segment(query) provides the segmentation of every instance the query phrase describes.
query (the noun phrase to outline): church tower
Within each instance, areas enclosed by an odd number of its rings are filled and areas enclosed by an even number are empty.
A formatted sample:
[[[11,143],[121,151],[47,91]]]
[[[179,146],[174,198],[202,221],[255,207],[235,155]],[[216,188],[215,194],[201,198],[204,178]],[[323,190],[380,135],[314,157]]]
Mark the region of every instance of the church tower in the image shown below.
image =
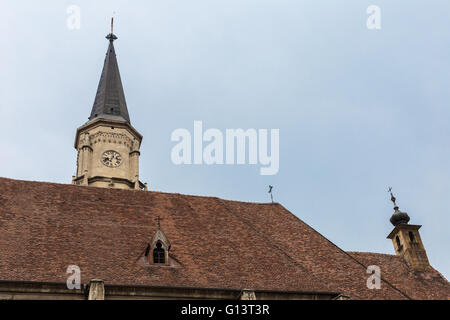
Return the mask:
[[[412,225],[408,224],[410,219],[407,213],[400,211],[396,203],[396,199],[393,195],[390,187],[389,191],[391,195],[391,200],[394,204],[394,212],[389,221],[393,224],[394,228],[388,236],[387,238],[392,240],[396,254],[403,257],[407,264],[409,264],[415,271],[424,271],[429,270],[430,266],[424,246],[420,236],[419,230],[422,225]]]
[[[79,185],[113,188],[146,190],[146,185],[139,181],[139,165],[140,147],[143,137],[131,124],[121,80],[116,56],[113,43],[117,38],[113,33],[113,19],[111,25],[111,33],[105,37],[110,40],[95,99],[88,122],[77,129],[74,146],[78,151],[76,176],[73,176],[72,183]]]

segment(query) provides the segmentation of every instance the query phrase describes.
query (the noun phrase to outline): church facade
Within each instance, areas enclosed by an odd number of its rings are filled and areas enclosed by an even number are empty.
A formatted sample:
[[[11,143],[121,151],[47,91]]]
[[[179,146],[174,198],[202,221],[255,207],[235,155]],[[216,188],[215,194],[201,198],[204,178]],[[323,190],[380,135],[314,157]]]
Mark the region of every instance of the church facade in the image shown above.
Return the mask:
[[[143,137],[131,124],[114,49],[115,35],[111,31],[105,61],[89,120],[77,129],[74,146],[77,151],[77,169],[71,185],[0,178],[0,299],[259,299],[450,299],[450,286],[448,281],[430,265],[419,230],[421,226],[409,224],[410,216],[400,211],[393,194],[394,212],[391,219],[394,228],[387,237],[393,244],[395,255],[363,252],[345,252],[278,203],[255,203],[232,201],[215,198],[149,191],[147,184],[140,181],[139,172],[140,149]]]

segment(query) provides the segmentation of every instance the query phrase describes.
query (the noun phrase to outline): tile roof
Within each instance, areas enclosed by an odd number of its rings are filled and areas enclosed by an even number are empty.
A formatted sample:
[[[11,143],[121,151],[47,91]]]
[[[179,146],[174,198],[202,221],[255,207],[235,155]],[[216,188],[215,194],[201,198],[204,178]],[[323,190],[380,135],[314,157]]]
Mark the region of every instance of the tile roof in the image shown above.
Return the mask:
[[[404,292],[412,299],[417,299],[424,300],[429,299],[450,300],[450,286],[448,281],[436,270],[432,268],[428,271],[416,271],[410,268],[402,257],[395,255],[364,252],[350,252],[348,253],[367,266],[372,265],[376,265],[380,267],[381,277]]]
[[[419,280],[399,257],[389,255],[378,262],[392,270],[400,266],[402,279],[395,279],[395,272],[386,272],[386,281],[380,290],[370,290],[366,287],[367,275],[365,265],[370,254],[346,253],[279,204],[263,204],[228,201],[213,197],[203,197],[168,193],[86,187],[53,183],[24,181],[0,178],[0,280],[52,282],[67,282],[66,268],[72,264],[80,266],[83,284],[94,278],[102,278],[106,284],[234,289],[250,288],[256,290],[341,293],[354,299],[402,299],[423,297],[425,292],[432,291],[431,298],[448,298],[449,285],[434,272],[426,273]],[[142,256],[157,228],[157,216],[161,217],[161,227],[172,244],[170,252],[173,266],[154,266],[143,263]]]

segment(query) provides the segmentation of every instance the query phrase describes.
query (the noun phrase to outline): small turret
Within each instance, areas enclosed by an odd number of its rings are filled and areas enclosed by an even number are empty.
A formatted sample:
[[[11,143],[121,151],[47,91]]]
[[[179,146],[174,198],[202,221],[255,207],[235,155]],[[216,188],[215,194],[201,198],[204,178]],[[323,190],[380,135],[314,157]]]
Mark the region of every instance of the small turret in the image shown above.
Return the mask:
[[[414,270],[421,271],[428,270],[430,266],[423,243],[420,236],[419,230],[422,226],[418,225],[409,225],[410,218],[406,212],[400,211],[395,198],[392,193],[392,187],[388,191],[391,196],[391,200],[394,204],[394,212],[389,221],[394,225],[394,229],[390,233],[387,238],[392,240],[396,254],[403,257],[408,265],[410,265]]]

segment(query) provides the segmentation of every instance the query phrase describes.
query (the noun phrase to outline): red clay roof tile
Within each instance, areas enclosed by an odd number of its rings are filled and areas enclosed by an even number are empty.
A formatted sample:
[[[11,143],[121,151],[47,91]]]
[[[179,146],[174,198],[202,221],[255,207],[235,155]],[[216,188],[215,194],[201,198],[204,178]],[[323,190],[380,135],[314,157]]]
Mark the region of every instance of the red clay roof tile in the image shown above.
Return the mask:
[[[0,178],[0,280],[52,282],[67,282],[66,268],[72,264],[80,266],[82,283],[94,278],[102,278],[106,284],[237,289],[342,293],[354,299],[399,299],[425,297],[424,293],[431,290],[436,298],[448,297],[449,285],[433,273],[418,280],[410,275],[408,267],[397,257],[382,259],[383,266],[402,267],[401,279],[395,279],[395,272],[386,272],[386,282],[379,291],[366,288],[367,275],[366,270],[367,255],[344,252],[279,204],[262,204],[228,201],[217,198],[155,192],[97,188],[41,182],[24,181]],[[169,255],[174,262],[173,267],[143,265],[141,258],[157,227],[156,216],[162,217],[161,227],[172,245]]]

